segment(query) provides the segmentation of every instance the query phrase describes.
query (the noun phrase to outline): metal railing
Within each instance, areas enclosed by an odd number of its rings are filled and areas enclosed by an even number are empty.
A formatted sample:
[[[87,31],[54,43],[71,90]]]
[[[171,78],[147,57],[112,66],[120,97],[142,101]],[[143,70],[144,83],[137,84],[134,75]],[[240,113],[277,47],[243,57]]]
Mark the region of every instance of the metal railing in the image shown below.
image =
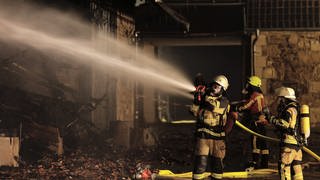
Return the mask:
[[[247,15],[246,13],[247,21],[246,25],[249,30],[251,28],[254,29],[258,28],[261,29],[320,29],[320,0],[247,0],[246,8]]]

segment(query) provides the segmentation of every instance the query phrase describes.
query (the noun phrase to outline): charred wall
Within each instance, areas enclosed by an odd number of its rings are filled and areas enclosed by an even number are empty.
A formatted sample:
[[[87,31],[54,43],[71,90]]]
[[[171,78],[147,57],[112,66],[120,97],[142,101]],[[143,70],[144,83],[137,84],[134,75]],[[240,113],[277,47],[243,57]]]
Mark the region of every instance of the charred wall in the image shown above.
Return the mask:
[[[98,97],[106,93],[107,97],[106,102],[102,104],[102,106],[92,113],[92,120],[99,127],[104,127],[107,134],[111,134],[115,139],[118,144],[128,147],[130,146],[130,134],[133,127],[134,119],[135,87],[134,82],[127,80],[127,78],[120,75],[108,75],[105,73],[100,73],[92,71],[93,76],[91,89],[92,96]],[[134,20],[128,13],[124,13],[120,7],[123,7],[125,11],[128,6],[121,6],[121,2],[110,2],[108,3],[104,1],[90,1],[90,8],[91,20],[93,24],[92,38],[95,38],[104,33],[107,36],[112,36],[120,41],[126,42],[129,44],[133,42],[134,32]],[[125,57],[124,53],[119,51],[118,54],[121,59],[124,59],[129,62],[134,61],[134,57]],[[102,47],[107,53],[113,50],[110,44],[106,43]]]
[[[30,124],[37,123],[37,127],[44,126],[39,129],[46,131],[46,127],[52,127],[60,129],[59,135],[68,136],[72,133],[72,138],[76,137],[79,142],[88,137],[94,137],[93,134],[100,133],[104,135],[109,135],[112,122],[123,121],[132,123],[134,118],[134,88],[133,83],[125,80],[125,78],[116,78],[103,73],[94,71],[93,67],[83,65],[72,62],[62,55],[46,54],[30,47],[18,44],[8,44],[0,41],[0,85],[1,89],[0,98],[1,107],[0,118],[0,129],[18,129],[21,122]],[[74,11],[86,21],[92,24],[92,29],[85,33],[87,38],[94,40],[97,33],[102,32],[108,34],[112,34],[114,38],[125,39],[130,39],[133,35],[134,24],[132,18],[124,13],[120,13],[120,6],[113,7],[113,3],[99,3],[100,1],[79,0],[71,1],[36,1],[26,1],[26,3],[32,2],[67,11]],[[124,128],[129,131],[132,125]],[[129,145],[126,138],[124,145]],[[101,48],[109,49],[107,43],[106,46]],[[35,130],[29,133],[36,134]],[[70,143],[78,143],[71,140]]]

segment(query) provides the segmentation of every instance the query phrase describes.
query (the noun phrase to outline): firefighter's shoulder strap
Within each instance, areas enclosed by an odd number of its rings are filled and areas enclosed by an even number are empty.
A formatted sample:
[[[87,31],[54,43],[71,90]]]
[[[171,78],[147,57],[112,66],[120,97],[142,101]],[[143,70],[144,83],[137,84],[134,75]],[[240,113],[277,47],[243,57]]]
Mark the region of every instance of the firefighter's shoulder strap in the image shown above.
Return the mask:
[[[297,117],[299,113],[299,108],[297,103],[296,102],[292,102],[288,104],[283,108],[282,109],[279,114],[283,115],[284,114],[287,116],[289,116],[289,111],[290,112],[292,112],[287,110],[290,108],[295,108],[297,112]],[[291,114],[293,113],[290,113]]]
[[[284,107],[280,113],[281,115],[281,117],[278,122],[277,125],[285,129],[285,131],[291,135],[294,135],[298,129],[299,119],[299,115],[298,104],[295,102],[291,102]],[[290,121],[291,118],[294,118],[294,121]]]

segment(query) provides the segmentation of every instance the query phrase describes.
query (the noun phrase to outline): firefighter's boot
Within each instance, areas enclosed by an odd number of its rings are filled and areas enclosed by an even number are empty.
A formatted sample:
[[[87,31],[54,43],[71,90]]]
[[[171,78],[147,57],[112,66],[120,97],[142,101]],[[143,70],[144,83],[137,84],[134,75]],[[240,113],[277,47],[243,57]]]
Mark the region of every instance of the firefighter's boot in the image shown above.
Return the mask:
[[[221,180],[223,177],[223,162],[222,158],[214,157],[213,156],[212,166],[211,164],[212,168],[212,171],[210,177],[209,175],[210,179],[211,180]]]
[[[263,154],[261,158],[261,163],[260,168],[268,168],[268,157],[269,159],[268,154]]]
[[[194,165],[195,164],[193,172],[193,176],[192,179],[195,180],[204,179],[204,174],[206,170],[207,164],[207,162],[208,156],[202,155],[198,155],[195,157],[195,161]]]
[[[246,171],[250,171],[258,168],[258,163],[260,154],[256,153],[252,153],[252,161],[250,161],[246,169]]]

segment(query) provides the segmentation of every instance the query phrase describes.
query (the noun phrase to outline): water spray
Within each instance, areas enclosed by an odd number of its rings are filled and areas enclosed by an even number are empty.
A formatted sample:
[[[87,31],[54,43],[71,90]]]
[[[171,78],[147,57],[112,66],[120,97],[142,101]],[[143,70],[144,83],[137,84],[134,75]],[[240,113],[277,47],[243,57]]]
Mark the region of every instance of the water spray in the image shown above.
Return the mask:
[[[97,33],[94,40],[90,36],[90,32],[80,32],[81,28],[85,31],[90,30],[90,25],[64,13],[53,10],[43,11],[39,11],[29,7],[22,11],[24,15],[29,13],[39,18],[34,20],[30,25],[24,22],[31,22],[27,18],[13,13],[18,10],[11,11],[4,5],[0,7],[0,40],[9,45],[13,43],[20,44],[33,48],[43,53],[66,57],[66,58],[78,63],[91,66],[95,70],[105,72],[108,74],[122,75],[129,79],[140,82],[144,85],[163,90],[167,92],[181,95],[189,98],[193,97],[188,93],[194,90],[192,83],[188,78],[176,68],[162,62],[160,60],[149,57],[141,53],[137,53],[133,47],[107,36]],[[112,51],[107,52],[100,47],[107,42]],[[116,52],[121,52],[120,54],[131,58],[134,60],[128,60],[121,57]],[[81,35],[69,34],[74,29]],[[67,25],[64,23],[70,23],[70,29],[66,29]],[[83,35],[89,33],[89,35]]]

